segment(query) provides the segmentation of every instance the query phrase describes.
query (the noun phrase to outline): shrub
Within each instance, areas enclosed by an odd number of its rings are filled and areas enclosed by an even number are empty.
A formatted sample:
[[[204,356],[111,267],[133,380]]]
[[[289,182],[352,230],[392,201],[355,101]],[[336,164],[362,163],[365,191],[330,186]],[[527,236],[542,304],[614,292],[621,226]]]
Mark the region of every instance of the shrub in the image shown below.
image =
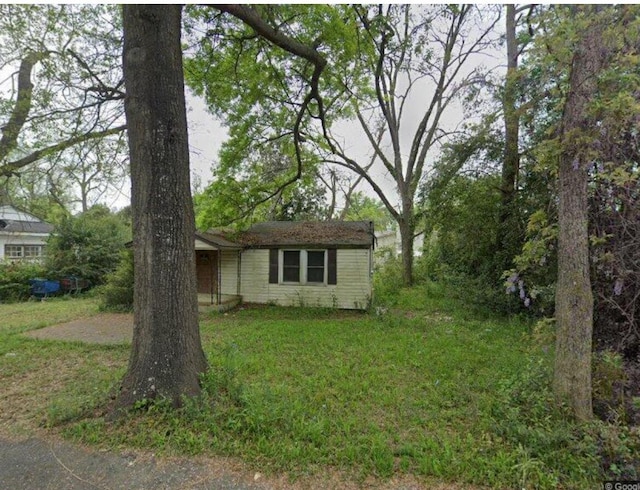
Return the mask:
[[[376,266],[374,273],[374,305],[394,306],[397,302],[399,293],[404,286],[403,279],[401,257],[390,257],[383,263]]]
[[[525,307],[516,295],[508,294],[502,284],[492,284],[483,276],[476,277],[461,273],[450,272],[443,275],[442,281],[448,284],[449,288],[455,298],[461,301],[471,309],[480,314],[501,315],[507,315],[517,313],[528,313],[532,311]]]
[[[619,354],[615,352],[606,350],[594,354],[592,361],[592,376],[594,412],[602,419],[614,422],[618,422],[627,423],[624,387],[627,382],[627,376],[624,365],[623,357]]]
[[[45,268],[41,264],[25,262],[0,262],[0,302],[11,302],[27,300],[30,296],[30,290],[29,279],[46,276]]]
[[[120,261],[115,271],[107,276],[106,283],[101,289],[102,299],[101,307],[104,309],[115,310],[130,310],[133,308],[134,288],[133,250],[127,249],[121,252]]]
[[[418,257],[414,260],[414,279],[416,283],[420,284],[432,281],[436,281],[442,278],[446,269],[443,259],[440,247],[438,243],[438,235],[437,231],[433,231],[429,236],[425,237],[422,255]]]
[[[130,230],[122,218],[113,214],[106,208],[102,206],[95,206],[86,212],[76,216],[66,217],[57,225],[54,234],[48,239],[47,258],[47,265],[52,276],[59,277],[70,275],[77,276],[88,280],[95,286],[103,283],[107,275],[113,271],[118,263],[119,255],[125,243],[130,237]]]

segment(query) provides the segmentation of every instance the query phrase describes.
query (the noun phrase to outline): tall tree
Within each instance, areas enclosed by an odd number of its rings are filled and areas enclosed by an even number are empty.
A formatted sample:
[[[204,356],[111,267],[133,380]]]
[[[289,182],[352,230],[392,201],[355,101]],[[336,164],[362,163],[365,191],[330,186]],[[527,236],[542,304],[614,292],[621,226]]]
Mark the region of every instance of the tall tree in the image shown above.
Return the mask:
[[[123,10],[124,37],[123,64],[127,95],[125,100],[131,167],[135,276],[133,344],[129,363],[116,404],[118,408],[130,407],[141,400],[165,397],[178,406],[182,396],[196,395],[200,392],[199,375],[206,370],[206,359],[201,344],[198,322],[195,263],[193,240],[195,229],[189,178],[189,158],[183,75],[181,39],[181,6],[124,5]]]
[[[206,368],[206,359],[202,349],[198,326],[195,263],[193,243],[195,229],[193,207],[189,182],[189,165],[181,40],[181,24],[182,10],[180,6],[124,5],[123,10],[124,39],[123,64],[127,95],[125,101],[131,165],[133,226],[134,230],[134,337],[130,360],[115,407],[119,410],[133,406],[136,402],[161,396],[170,399],[174,405],[180,404],[182,397],[200,393],[199,376]],[[315,49],[291,39],[269,26],[251,7],[220,4],[217,8],[234,16],[251,26],[261,36],[290,53],[308,60],[314,67],[308,90],[293,128],[295,152],[299,165],[301,136],[299,126],[312,101],[318,100],[318,79],[327,62]]]
[[[501,256],[500,266],[504,270],[511,266],[511,261],[521,244],[521,239],[515,217],[517,213],[515,200],[521,161],[520,148],[520,130],[522,107],[518,100],[522,98],[523,87],[519,67],[519,59],[530,40],[533,30],[529,23],[529,35],[519,36],[517,30],[523,12],[528,10],[527,21],[535,7],[528,5],[518,7],[512,3],[505,6],[505,33],[507,57],[507,68],[502,95],[502,108],[504,124],[504,150],[502,160],[502,166],[500,190],[501,196],[496,246]]]
[[[356,8],[364,33],[365,42],[372,43],[371,56],[364,58],[370,78],[374,95],[373,99],[355,94],[351,99],[357,119],[373,150],[383,163],[385,172],[394,182],[399,204],[394,206],[390,193],[384,190],[380,182],[341,146],[336,139],[325,133],[325,139],[332,153],[339,157],[334,162],[361,175],[383,202],[397,223],[400,232],[404,283],[409,286],[413,281],[413,245],[417,224],[415,204],[416,193],[428,167],[428,158],[433,158],[442,143],[451,133],[452,129],[443,124],[443,116],[450,105],[464,95],[468,95],[482,83],[481,69],[468,69],[468,60],[491,45],[491,37],[497,17],[483,26],[480,12],[473,5],[421,7],[391,5],[372,9]],[[409,145],[403,145],[404,134],[401,130],[407,123],[406,111],[417,91],[430,93],[422,103],[423,110],[414,115],[418,122],[408,137]],[[376,142],[373,136],[377,125],[383,126],[387,132],[386,148]]]
[[[560,132],[559,182],[558,245],[558,275],[556,295],[556,310],[557,332],[554,377],[554,392],[562,400],[567,400],[573,412],[578,419],[588,420],[592,417],[591,363],[593,320],[593,296],[591,288],[589,260],[588,203],[589,167],[593,161],[590,147],[595,141],[596,124],[589,110],[589,102],[597,96],[599,76],[604,68],[609,54],[603,34],[606,20],[599,12],[600,8],[592,6],[575,7],[575,13],[579,20],[580,29],[572,60],[569,78],[569,90],[564,107]]]
[[[294,37],[310,41],[321,48],[333,65],[320,82],[324,104],[313,105],[309,122],[303,126],[307,151],[312,151],[326,164],[340,166],[360,176],[378,196],[398,224],[402,236],[405,283],[412,283],[413,243],[417,222],[414,200],[418,186],[425,176],[430,160],[452,130],[443,124],[443,116],[456,100],[471,94],[481,79],[480,70],[469,67],[469,60],[489,46],[496,18],[487,19],[473,6],[427,6],[392,5],[380,7],[305,7],[268,8],[266,17],[272,25]],[[231,138],[226,147],[243,148],[235,154],[250,153],[252,147],[289,137],[290,124],[300,105],[297,87],[309,78],[309,68],[262,46],[251,31],[229,36],[229,27],[220,24],[218,17],[203,17],[210,27],[188,67],[188,79],[198,92],[205,93],[212,109],[229,123]],[[375,170],[369,166],[369,157],[361,161],[350,142],[340,136],[335,124],[339,118],[356,120],[372,154],[376,155],[381,168]],[[406,131],[410,120],[417,121],[411,134]],[[236,165],[242,169],[242,158],[237,158]],[[393,189],[388,189],[388,181],[393,182]],[[215,72],[218,65],[225,71]]]
[[[0,98],[1,135],[0,142],[0,176],[12,176],[45,157],[56,154],[70,147],[89,141],[120,133],[125,129],[122,119],[122,79],[118,61],[121,33],[118,15],[112,6],[1,5],[0,10],[0,68],[11,75],[0,82],[3,88]]]

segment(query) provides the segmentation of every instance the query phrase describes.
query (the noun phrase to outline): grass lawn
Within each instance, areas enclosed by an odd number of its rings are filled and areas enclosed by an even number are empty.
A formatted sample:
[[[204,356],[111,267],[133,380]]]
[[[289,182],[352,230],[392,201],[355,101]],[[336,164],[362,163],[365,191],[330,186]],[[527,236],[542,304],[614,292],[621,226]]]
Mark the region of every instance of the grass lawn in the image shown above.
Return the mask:
[[[0,317],[9,319],[0,328],[0,379],[19,403],[3,408],[0,427],[26,430],[35,424],[47,425],[74,439],[107,447],[138,447],[168,454],[209,454],[238,456],[268,472],[287,472],[294,477],[337,470],[363,481],[370,475],[382,478],[405,474],[497,488],[593,488],[601,478],[596,443],[591,431],[569,423],[553,409],[549,391],[549,347],[533,341],[528,323],[516,320],[483,318],[448,299],[442,290],[432,285],[402,291],[396,308],[380,315],[328,310],[264,307],[201,317],[201,330],[211,369],[203,380],[204,394],[177,412],[162,403],[151,404],[115,424],[106,424],[99,414],[126,367],[127,348],[38,341],[21,337],[19,332],[98,311],[92,300],[0,306]],[[17,413],[29,403],[29,414]]]
[[[71,417],[85,412],[99,400],[103,400],[126,364],[129,349],[125,347],[98,346],[67,342],[42,341],[20,336],[22,332],[98,314],[98,304],[95,299],[79,298],[61,298],[13,304],[0,304],[0,385],[2,389],[0,400],[0,432],[10,435],[28,435],[41,427],[49,426],[52,420]]]

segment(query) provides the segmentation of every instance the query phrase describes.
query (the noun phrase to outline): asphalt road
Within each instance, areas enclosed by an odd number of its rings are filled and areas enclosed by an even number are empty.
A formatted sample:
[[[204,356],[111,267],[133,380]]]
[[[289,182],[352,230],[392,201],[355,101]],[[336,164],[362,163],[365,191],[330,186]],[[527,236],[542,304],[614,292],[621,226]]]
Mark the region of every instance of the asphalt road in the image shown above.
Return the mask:
[[[214,466],[191,459],[158,460],[153,455],[143,456],[132,453],[118,454],[87,449],[59,441],[53,442],[36,438],[18,441],[0,438],[0,489],[23,490],[104,490],[191,489],[256,490],[270,488],[261,482],[226,471],[219,464]]]

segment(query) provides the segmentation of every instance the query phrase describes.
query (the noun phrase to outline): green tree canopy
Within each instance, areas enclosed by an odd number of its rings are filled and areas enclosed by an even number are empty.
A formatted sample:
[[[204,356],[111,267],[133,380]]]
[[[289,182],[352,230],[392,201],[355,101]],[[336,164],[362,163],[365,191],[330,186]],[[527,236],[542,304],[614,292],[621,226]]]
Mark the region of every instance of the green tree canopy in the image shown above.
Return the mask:
[[[257,153],[259,147],[296,139],[292,129],[297,125],[305,151],[316,156],[310,162],[341,167],[361,177],[383,203],[400,228],[404,250],[406,282],[410,284],[413,254],[411,249],[416,226],[414,198],[429,162],[449,133],[442,123],[442,116],[455,100],[474,97],[482,77],[482,69],[466,67],[470,59],[493,44],[496,14],[469,6],[296,6],[247,7],[286,35],[315,47],[327,61],[328,67],[318,79],[318,95],[305,113],[299,112],[307,96],[305,89],[317,68],[306,59],[293,59],[282,49],[269,45],[254,31],[208,7],[192,8],[190,28],[193,50],[186,64],[186,80],[197,93],[204,94],[212,111],[223,119],[229,128],[230,138],[221,155],[221,167],[242,173],[247,155]],[[368,156],[355,155],[351,144],[339,135],[337,123],[347,119],[356,122],[381,170],[373,173]],[[303,159],[296,145],[297,167],[289,172],[292,178],[299,177]],[[395,191],[385,191],[384,180],[395,183]],[[412,132],[401,131],[410,119],[413,124]],[[417,104],[422,108],[418,114],[407,116]]]

